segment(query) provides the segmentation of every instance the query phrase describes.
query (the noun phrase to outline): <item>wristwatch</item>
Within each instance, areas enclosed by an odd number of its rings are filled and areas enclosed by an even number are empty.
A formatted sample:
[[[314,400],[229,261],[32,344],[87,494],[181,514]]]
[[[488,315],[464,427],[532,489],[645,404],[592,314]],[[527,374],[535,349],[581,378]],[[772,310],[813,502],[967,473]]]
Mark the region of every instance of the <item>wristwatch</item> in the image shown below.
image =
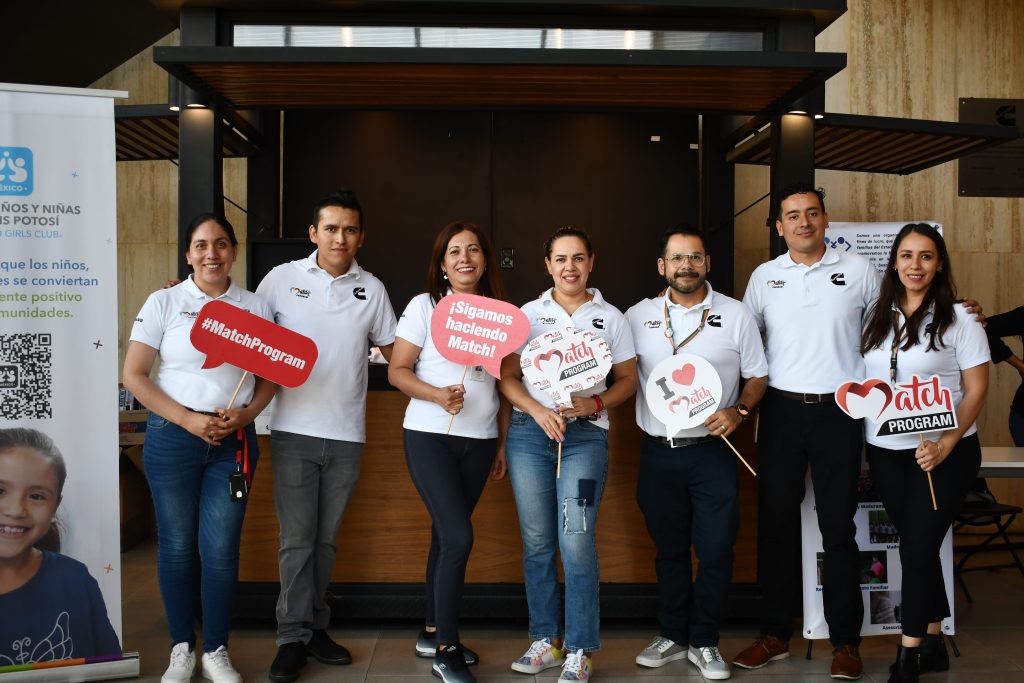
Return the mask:
[[[744,422],[746,420],[750,412],[750,408],[746,405],[742,403],[739,403],[734,406],[734,408],[741,417]]]

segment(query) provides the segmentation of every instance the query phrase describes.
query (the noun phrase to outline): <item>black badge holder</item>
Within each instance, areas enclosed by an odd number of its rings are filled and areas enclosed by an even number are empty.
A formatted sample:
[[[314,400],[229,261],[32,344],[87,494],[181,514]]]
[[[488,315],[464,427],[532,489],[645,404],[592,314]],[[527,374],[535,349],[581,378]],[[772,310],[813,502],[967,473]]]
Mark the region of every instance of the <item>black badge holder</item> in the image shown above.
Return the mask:
[[[245,503],[248,497],[251,480],[249,468],[249,445],[245,429],[238,429],[237,436],[239,447],[236,451],[236,470],[229,477],[229,493],[232,501]]]

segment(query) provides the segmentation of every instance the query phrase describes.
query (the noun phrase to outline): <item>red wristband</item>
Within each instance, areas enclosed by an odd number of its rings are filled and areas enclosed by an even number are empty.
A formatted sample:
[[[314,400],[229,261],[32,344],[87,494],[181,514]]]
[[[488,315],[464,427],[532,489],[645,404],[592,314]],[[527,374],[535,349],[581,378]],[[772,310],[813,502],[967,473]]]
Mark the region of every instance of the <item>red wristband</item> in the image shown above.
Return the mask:
[[[595,401],[597,405],[597,414],[601,413],[604,409],[604,405],[600,395],[593,395],[592,397]]]

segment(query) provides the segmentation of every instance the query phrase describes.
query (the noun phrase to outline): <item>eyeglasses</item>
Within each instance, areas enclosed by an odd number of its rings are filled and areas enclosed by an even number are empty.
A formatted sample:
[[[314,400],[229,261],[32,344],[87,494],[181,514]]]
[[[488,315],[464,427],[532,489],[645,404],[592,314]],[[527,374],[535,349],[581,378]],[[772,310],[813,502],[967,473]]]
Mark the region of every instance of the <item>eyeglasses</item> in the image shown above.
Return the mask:
[[[702,253],[695,253],[673,254],[666,259],[667,262],[674,266],[680,266],[685,261],[687,261],[695,266],[701,266],[705,263],[706,255]]]

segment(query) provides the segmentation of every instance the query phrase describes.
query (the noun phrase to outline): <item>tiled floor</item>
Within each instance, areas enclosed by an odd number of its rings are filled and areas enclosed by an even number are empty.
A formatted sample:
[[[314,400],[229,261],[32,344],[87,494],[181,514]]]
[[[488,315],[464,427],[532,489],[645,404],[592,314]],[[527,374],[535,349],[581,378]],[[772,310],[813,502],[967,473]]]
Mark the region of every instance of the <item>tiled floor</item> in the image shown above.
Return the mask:
[[[963,657],[954,660],[950,672],[922,677],[927,683],[1024,683],[1024,576],[1006,570],[995,573],[975,573],[967,577],[975,602],[969,606],[957,590],[957,641]],[[437,682],[431,675],[429,660],[415,658],[412,653],[417,623],[374,625],[361,624],[333,626],[332,635],[352,651],[354,664],[343,667],[330,667],[311,660],[303,671],[300,683],[394,682],[399,683]],[[142,681],[157,682],[167,663],[167,636],[154,571],[154,546],[146,543],[123,556],[124,650],[141,652]],[[595,656],[595,683],[621,683],[648,679],[700,681],[696,668],[682,660],[655,670],[637,666],[632,660],[656,631],[653,623],[648,627],[607,624],[602,631],[603,649]],[[529,646],[523,626],[468,625],[462,629],[463,640],[481,654],[482,663],[473,669],[480,683],[527,683],[534,680],[549,683],[556,681],[559,669],[552,669],[535,677],[514,673],[507,666]],[[757,671],[734,671],[733,680],[767,683],[826,681],[830,658],[826,642],[816,644],[813,660],[805,660],[806,641],[796,640],[792,657]],[[270,623],[266,627],[234,629],[229,647],[234,663],[247,681],[266,681],[268,669],[275,652],[274,631]],[[898,636],[866,638],[861,649],[865,664],[865,681],[886,682]],[[719,646],[726,659],[745,647],[756,633],[752,626],[728,627]]]

